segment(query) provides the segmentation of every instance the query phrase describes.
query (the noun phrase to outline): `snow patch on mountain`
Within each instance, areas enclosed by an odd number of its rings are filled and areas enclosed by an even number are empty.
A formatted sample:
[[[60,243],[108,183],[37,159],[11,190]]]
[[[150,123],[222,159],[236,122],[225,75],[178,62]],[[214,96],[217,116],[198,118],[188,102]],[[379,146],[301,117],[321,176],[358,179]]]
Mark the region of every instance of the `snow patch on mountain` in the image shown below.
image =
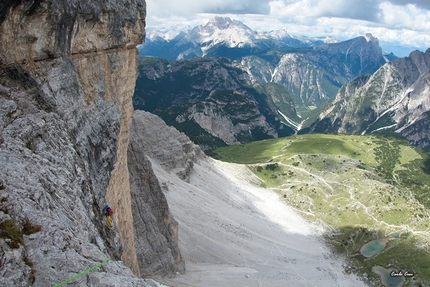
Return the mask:
[[[182,33],[188,33],[189,29],[185,28],[181,29],[166,29],[148,28],[146,32],[146,40],[155,41],[159,40],[163,40],[168,42],[176,38]]]
[[[290,119],[280,111],[278,109],[278,113],[285,119],[286,122],[287,120],[288,125],[292,126],[296,131],[300,131],[302,127],[302,125],[297,123]]]
[[[209,22],[204,26],[198,26],[191,31],[191,35],[196,34],[199,34],[193,41],[202,45],[202,50],[203,54],[212,47],[217,45],[222,44],[230,48],[236,48],[234,47],[242,48],[246,46],[256,46],[255,42],[260,39],[262,35],[257,33],[241,22],[236,20],[232,20],[227,17],[216,17],[209,20]]]

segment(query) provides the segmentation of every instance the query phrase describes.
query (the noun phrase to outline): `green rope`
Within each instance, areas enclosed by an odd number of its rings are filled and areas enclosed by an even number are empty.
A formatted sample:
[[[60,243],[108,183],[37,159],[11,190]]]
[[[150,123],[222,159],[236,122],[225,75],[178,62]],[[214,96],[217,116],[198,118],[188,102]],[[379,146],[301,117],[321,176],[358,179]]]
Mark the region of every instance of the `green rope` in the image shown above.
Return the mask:
[[[102,262],[97,264],[74,276],[54,286],[54,287],[58,287],[66,284],[82,276],[99,267],[105,264],[111,260],[110,258]]]

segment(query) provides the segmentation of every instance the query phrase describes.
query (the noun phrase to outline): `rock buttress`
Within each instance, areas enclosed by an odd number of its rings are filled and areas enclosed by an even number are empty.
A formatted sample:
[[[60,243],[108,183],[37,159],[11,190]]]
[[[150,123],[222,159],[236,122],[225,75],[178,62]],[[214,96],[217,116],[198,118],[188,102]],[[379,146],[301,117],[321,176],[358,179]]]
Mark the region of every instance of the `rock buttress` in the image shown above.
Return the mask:
[[[0,170],[0,223],[3,229],[5,222],[12,222],[18,230],[25,230],[25,222],[42,226],[38,232],[21,235],[15,241],[2,229],[0,237],[0,286],[52,286],[110,257],[115,260],[73,281],[80,286],[122,285],[146,286],[143,280],[136,278],[118,259],[122,258],[135,274],[140,274],[134,244],[133,222],[127,165],[128,131],[133,111],[131,103],[136,75],[136,45],[143,41],[145,12],[145,0],[116,1],[41,1],[22,0],[3,2],[0,17],[0,160],[3,166]],[[115,229],[109,229],[103,214],[103,206],[107,200],[115,210]]]
[[[136,254],[139,264],[141,275],[155,274],[163,276],[173,276],[177,271],[181,273],[185,271],[185,265],[182,259],[178,244],[178,224],[172,216],[170,212],[166,198],[161,188],[158,180],[153,171],[151,163],[146,156],[146,152],[148,152],[147,138],[167,138],[157,134],[160,130],[163,134],[169,134],[172,136],[178,136],[169,129],[175,130],[167,126],[154,125],[152,129],[148,129],[142,130],[142,126],[151,125],[150,117],[136,117],[146,112],[138,111],[134,115],[130,132],[130,140],[128,152],[128,163],[130,174],[130,191],[132,199],[133,220],[135,228],[135,242]],[[160,146],[155,143],[153,147],[155,150],[157,145],[162,151],[164,145]],[[174,161],[178,160],[178,165],[182,163],[176,157]],[[166,149],[165,151],[168,155],[171,151]],[[162,130],[156,129],[162,126]]]

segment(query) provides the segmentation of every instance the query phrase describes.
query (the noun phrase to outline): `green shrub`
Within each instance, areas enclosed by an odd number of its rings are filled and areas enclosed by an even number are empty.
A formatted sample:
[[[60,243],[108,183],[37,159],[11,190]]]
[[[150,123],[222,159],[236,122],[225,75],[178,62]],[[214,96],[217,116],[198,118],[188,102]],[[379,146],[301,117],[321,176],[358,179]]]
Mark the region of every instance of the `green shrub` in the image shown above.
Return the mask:
[[[0,224],[0,238],[7,238],[13,240],[9,243],[8,243],[11,248],[19,248],[19,244],[23,244],[23,234],[27,235],[35,233],[41,230],[43,228],[39,225],[34,225],[27,219],[24,223],[22,229],[17,226],[13,220],[7,220],[1,223]]]
[[[275,164],[270,164],[266,165],[265,169],[268,170],[272,170],[272,171],[276,169],[277,167],[278,169],[278,163],[273,163]]]
[[[42,229],[42,226],[40,225],[33,225],[28,219],[24,222],[22,231],[25,235],[29,235],[38,232]]]
[[[23,234],[21,230],[16,225],[13,220],[7,220],[1,223],[0,224],[0,237],[12,239],[12,240],[17,242],[23,244]]]

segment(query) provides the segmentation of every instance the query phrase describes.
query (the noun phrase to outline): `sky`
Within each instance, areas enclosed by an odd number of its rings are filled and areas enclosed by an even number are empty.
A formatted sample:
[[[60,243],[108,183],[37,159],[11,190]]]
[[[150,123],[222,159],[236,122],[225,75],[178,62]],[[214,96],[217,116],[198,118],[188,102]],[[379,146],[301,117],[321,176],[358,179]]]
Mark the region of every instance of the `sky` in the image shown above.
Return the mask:
[[[286,29],[290,35],[315,37],[326,36],[332,36],[342,40],[349,39],[371,33],[378,38],[382,47],[385,52],[393,52],[399,56],[407,56],[410,51],[417,49],[423,51],[430,47],[430,0],[286,0],[212,0],[207,2],[200,0],[147,0],[147,27],[166,28],[171,26],[180,27],[194,26],[204,24],[215,15],[226,16],[243,22],[252,29],[268,31]]]

